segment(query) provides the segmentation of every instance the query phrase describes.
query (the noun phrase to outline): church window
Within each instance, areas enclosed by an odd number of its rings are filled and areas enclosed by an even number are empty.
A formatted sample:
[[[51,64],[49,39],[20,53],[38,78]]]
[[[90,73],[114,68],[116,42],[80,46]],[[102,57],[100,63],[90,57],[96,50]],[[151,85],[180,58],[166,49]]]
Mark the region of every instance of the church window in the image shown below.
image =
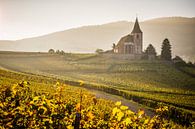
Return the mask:
[[[125,45],[125,54],[133,54],[134,53],[133,49],[133,45],[127,44],[129,45]]]

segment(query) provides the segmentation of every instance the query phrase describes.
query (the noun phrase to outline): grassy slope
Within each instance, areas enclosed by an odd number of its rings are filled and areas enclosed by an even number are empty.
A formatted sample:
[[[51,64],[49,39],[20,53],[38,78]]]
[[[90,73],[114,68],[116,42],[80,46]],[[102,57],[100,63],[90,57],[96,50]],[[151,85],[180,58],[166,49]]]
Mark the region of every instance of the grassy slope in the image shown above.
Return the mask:
[[[49,55],[45,53],[38,54],[36,53],[25,53],[21,54],[11,53],[0,53],[0,66],[10,69],[25,72],[32,72],[32,73],[48,75],[70,80],[83,80],[87,83],[91,83],[100,85],[104,85],[115,88],[115,89],[119,89],[134,95],[139,96],[153,100],[157,100],[189,107],[195,108],[195,79],[175,69],[172,65],[157,61],[153,62],[143,61],[118,61],[99,56],[94,55],[92,54],[60,56],[58,55]]]

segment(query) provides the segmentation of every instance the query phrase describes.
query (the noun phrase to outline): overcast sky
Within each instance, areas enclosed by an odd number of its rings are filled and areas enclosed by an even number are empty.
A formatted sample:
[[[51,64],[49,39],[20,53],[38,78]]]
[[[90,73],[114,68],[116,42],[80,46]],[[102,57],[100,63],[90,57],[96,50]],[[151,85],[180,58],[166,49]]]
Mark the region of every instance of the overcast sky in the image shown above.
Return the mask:
[[[153,18],[168,16],[176,16],[191,17],[195,17],[195,0],[0,0],[0,40],[15,40],[24,38],[37,36],[57,31],[73,28],[85,25],[91,25],[102,24],[121,20],[134,21],[137,12],[140,21],[141,21]]]

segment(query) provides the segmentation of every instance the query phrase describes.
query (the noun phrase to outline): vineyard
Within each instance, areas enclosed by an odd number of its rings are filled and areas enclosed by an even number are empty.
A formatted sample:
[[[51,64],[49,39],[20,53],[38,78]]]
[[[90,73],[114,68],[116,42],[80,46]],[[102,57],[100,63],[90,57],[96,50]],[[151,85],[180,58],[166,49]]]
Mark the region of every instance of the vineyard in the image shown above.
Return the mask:
[[[61,83],[57,80],[52,78],[25,74],[12,72],[3,70],[0,70],[1,78],[0,86],[1,90],[0,99],[0,127],[3,128],[65,128],[69,129],[74,128],[108,128],[112,129],[121,128],[183,128],[182,126],[174,123],[170,120],[165,119],[166,113],[170,112],[168,106],[159,106],[154,117],[150,117],[146,116],[143,110],[139,110],[136,114],[127,108],[127,106],[122,106],[120,101],[115,103],[111,101],[101,99],[97,99],[94,95],[90,94],[87,90],[83,88],[85,82],[81,81],[78,81],[80,86],[76,87]],[[23,81],[28,80],[30,81]]]
[[[101,55],[87,54],[70,54],[63,56],[44,53],[12,53],[0,52],[0,66],[1,105],[1,119],[3,119],[1,126],[4,128],[12,128],[18,125],[25,128],[38,128],[42,127],[49,128],[74,128],[76,126],[82,128],[163,128],[183,128],[183,126],[190,127],[194,126],[195,114],[195,87],[194,68],[190,67],[183,67],[182,71],[177,69],[170,63],[158,61],[132,61],[109,59]],[[145,112],[141,110],[135,113],[130,110],[126,106],[110,101],[97,98],[86,89],[99,90],[111,94],[116,95],[135,102],[150,108],[157,112],[155,116],[146,116]],[[14,118],[18,115],[12,113],[18,113],[20,117]],[[40,115],[39,111],[39,107],[42,111]],[[8,70],[17,71],[12,72]],[[21,103],[18,105],[15,103]]]

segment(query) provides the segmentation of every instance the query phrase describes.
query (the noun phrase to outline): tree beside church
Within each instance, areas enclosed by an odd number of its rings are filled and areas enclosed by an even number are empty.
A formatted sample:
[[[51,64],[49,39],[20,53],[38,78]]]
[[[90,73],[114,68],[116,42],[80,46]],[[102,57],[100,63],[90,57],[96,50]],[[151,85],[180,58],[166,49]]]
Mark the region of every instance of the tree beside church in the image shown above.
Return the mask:
[[[165,38],[162,44],[161,57],[161,59],[169,61],[172,59],[171,46],[169,41],[166,37],[166,40]]]
[[[151,60],[157,59],[156,58],[157,54],[155,49],[153,45],[151,44],[149,44],[145,51],[145,55],[146,59]]]

